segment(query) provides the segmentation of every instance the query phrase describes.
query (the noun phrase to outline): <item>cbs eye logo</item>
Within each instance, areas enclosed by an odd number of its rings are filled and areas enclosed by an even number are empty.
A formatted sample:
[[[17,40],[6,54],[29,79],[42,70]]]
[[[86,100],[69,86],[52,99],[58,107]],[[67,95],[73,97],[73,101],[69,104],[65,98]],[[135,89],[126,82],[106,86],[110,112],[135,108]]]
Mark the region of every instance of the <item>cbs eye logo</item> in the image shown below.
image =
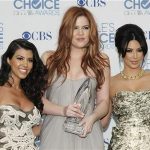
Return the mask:
[[[89,7],[105,7],[106,5],[106,0],[77,0],[77,4],[80,6],[85,6],[85,5]]]
[[[86,2],[86,0],[77,0],[77,4],[80,6],[84,6]]]
[[[29,32],[25,32],[22,34],[22,38],[28,40],[31,38],[31,34]]]
[[[35,40],[51,40],[52,38],[52,32],[50,31],[36,31],[30,32],[26,31],[22,33],[22,38],[28,40],[30,39]]]

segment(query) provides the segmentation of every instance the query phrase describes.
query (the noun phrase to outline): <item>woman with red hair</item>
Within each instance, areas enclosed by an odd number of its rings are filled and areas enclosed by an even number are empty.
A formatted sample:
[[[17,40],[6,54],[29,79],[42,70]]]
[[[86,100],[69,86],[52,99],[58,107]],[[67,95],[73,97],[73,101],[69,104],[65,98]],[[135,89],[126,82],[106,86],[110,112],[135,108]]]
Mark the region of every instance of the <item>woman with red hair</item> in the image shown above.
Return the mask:
[[[100,52],[100,45],[99,41],[97,28],[96,23],[92,14],[86,9],[82,7],[72,7],[67,10],[64,16],[59,31],[58,46],[55,52],[48,52],[44,53],[42,57],[43,61],[47,67],[48,71],[49,87],[46,92],[46,99],[43,100],[44,106],[44,113],[47,114],[44,120],[41,133],[41,141],[40,150],[45,150],[103,150],[104,148],[101,124],[99,120],[101,120],[108,113],[109,107],[109,80],[110,74],[109,61],[108,57],[104,54]],[[73,122],[69,125],[65,122],[66,118],[77,118],[81,120],[79,124],[75,127]],[[78,103],[75,99],[79,100],[84,99],[84,102]],[[87,90],[83,91],[83,87],[86,87],[83,83],[87,84]],[[87,105],[85,103],[88,98],[88,103]],[[86,105],[86,109],[82,108]],[[82,128],[82,132],[78,132]],[[68,131],[68,128],[72,130]],[[82,97],[86,97],[85,99]]]

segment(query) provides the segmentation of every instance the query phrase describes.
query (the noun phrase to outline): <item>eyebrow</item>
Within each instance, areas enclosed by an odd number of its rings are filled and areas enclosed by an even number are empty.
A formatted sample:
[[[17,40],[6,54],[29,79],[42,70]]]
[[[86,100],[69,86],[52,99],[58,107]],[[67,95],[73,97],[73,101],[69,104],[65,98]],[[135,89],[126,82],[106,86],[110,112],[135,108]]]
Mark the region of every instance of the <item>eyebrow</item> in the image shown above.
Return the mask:
[[[85,26],[90,26],[88,25],[82,25]],[[78,26],[80,25],[76,25],[74,26]]]
[[[127,49],[132,49],[134,48],[127,47]],[[136,49],[140,48],[142,47],[139,47]]]
[[[126,50],[133,50],[133,48],[126,48]],[[142,49],[140,46],[139,48],[135,49],[137,50]]]
[[[23,57],[25,56],[19,55],[13,55],[16,57]]]
[[[17,56],[16,54],[16,57],[20,57],[25,58],[24,56],[18,54]],[[29,57],[30,60],[32,58],[33,60],[33,57]]]

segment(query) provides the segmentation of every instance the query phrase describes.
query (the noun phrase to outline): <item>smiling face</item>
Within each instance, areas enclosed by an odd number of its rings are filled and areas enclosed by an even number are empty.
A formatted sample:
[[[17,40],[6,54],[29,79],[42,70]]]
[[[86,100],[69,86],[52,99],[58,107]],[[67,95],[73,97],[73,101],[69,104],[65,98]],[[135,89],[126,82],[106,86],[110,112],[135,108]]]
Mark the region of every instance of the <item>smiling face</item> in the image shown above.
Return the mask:
[[[18,80],[25,79],[30,72],[33,66],[33,54],[31,50],[26,50],[22,48],[21,48],[17,50],[16,51],[11,59],[7,58],[7,61],[11,68],[11,72],[10,72],[12,77],[14,80]]]
[[[88,19],[84,16],[81,16],[77,18],[74,28],[72,40],[71,48],[74,48],[81,49],[85,47],[86,47],[89,42],[89,34],[90,30],[89,23]]]
[[[135,40],[131,40],[128,45],[126,50],[126,54],[124,58],[124,64],[127,69],[127,67],[130,68],[134,69],[138,68],[141,68],[141,65],[143,61],[144,57],[143,52],[142,50],[139,42]]]

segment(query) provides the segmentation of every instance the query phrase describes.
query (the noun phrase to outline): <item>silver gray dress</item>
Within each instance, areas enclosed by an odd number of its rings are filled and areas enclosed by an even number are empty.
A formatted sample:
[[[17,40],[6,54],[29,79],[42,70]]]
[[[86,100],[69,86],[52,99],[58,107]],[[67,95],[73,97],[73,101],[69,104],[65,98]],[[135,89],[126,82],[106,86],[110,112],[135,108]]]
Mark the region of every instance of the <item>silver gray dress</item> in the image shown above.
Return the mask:
[[[111,150],[150,150],[150,91],[140,91],[136,92],[126,91],[122,91],[117,93],[113,100],[114,101],[113,106],[113,111],[116,118],[116,127],[113,128],[111,141],[108,149]]]
[[[64,120],[65,122],[66,117],[59,116],[47,115],[44,120],[42,128],[41,137],[40,136],[41,141],[40,146],[40,150],[104,150],[104,145],[101,126],[100,125],[100,121],[95,122],[91,133],[87,135],[87,137],[86,138],[82,138],[77,135],[70,133],[65,132],[63,126]],[[85,78],[77,80],[74,80],[66,79],[62,85],[62,82],[64,78],[60,77],[52,86],[48,88],[46,94],[46,98],[57,104],[65,106],[69,104],[74,103],[74,98],[78,90],[81,85],[85,80]],[[91,101],[87,114],[91,114],[93,110],[95,105],[96,91],[96,87],[97,81],[93,78],[89,80],[91,80],[92,92],[91,97]]]

